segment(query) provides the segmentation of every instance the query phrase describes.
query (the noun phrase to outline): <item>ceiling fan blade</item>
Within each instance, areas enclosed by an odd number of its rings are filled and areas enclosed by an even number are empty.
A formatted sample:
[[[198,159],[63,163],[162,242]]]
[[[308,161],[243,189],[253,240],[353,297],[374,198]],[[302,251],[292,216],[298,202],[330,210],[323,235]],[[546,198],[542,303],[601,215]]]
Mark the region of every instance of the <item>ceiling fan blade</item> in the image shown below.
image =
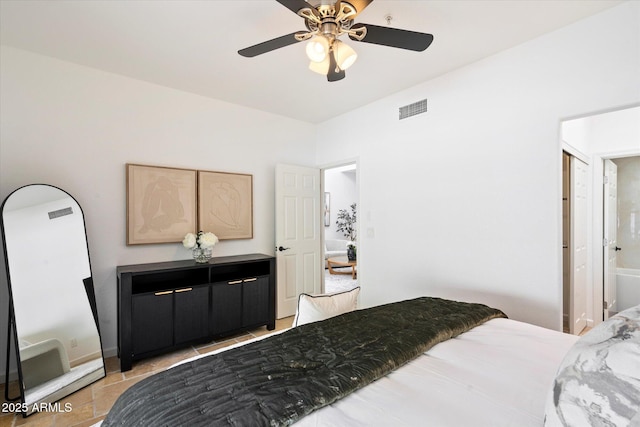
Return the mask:
[[[300,10],[304,8],[313,8],[313,5],[312,5],[308,3],[304,0],[275,0],[279,3],[286,7],[293,12],[297,14],[299,10]]]
[[[345,0],[343,1],[350,4],[356,9],[357,13],[354,17],[358,14],[362,12],[373,0]]]
[[[341,70],[337,65],[334,54],[333,49],[330,54],[330,60],[329,69],[327,75],[327,80],[330,82],[338,81],[345,78],[346,74],[344,70]]]
[[[398,29],[367,24],[358,23],[352,26],[352,30],[366,26],[366,36],[360,41],[375,44],[416,51],[423,51],[429,47],[433,40],[433,35],[430,34]],[[350,39],[358,42],[359,40],[350,35]]]
[[[273,39],[239,50],[238,52],[241,56],[248,57],[254,57],[258,55],[266,53],[286,46],[297,43],[299,40],[294,37],[299,32],[296,32]]]

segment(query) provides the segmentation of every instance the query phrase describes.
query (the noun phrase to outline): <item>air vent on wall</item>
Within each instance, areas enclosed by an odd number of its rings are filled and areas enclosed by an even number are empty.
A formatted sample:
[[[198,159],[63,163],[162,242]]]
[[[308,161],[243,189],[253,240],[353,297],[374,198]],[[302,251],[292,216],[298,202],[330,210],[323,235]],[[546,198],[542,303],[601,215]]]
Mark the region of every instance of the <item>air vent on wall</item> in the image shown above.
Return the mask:
[[[48,212],[48,215],[50,219],[55,219],[64,216],[73,214],[72,208],[71,207],[67,207],[59,210]]]
[[[423,113],[427,111],[427,98],[422,100],[405,106],[399,108],[399,118],[400,120],[419,114]]]

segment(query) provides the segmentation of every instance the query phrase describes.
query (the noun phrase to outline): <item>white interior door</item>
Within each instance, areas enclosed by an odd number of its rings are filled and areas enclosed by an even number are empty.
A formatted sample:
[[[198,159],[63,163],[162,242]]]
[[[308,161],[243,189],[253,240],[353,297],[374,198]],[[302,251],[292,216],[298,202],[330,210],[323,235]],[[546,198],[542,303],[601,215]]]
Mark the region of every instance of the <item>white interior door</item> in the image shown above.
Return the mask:
[[[280,164],[276,166],[275,196],[277,285],[277,319],[295,315],[299,293],[321,293],[322,254],[321,245],[321,226],[320,169],[306,167]]]
[[[571,156],[571,200],[570,209],[571,213],[570,252],[570,269],[571,273],[570,284],[570,290],[571,300],[569,316],[569,326],[571,334],[578,334],[586,327],[587,319],[587,268],[588,256],[587,251],[588,229],[588,208],[587,201],[588,165],[576,158]]]
[[[617,165],[607,158],[604,162],[604,202],[603,219],[604,237],[603,241],[604,257],[604,276],[603,278],[604,288],[603,292],[605,301],[603,305],[604,309],[604,319],[607,320],[610,314],[617,311],[616,269],[617,239]]]

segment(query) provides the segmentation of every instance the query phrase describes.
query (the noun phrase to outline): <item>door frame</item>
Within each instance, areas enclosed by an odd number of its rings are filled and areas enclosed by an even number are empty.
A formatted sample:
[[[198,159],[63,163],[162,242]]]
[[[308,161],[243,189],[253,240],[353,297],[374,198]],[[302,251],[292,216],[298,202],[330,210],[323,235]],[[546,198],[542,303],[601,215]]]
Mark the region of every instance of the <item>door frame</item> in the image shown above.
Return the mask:
[[[358,211],[362,213],[361,204],[361,190],[362,192],[360,169],[360,161],[359,157],[352,157],[324,164],[319,166],[320,170],[320,192],[321,200],[324,200],[325,186],[325,174],[326,170],[333,169],[354,164],[356,167],[356,175],[357,201]],[[362,240],[361,237],[358,241],[358,278],[361,278],[361,257],[362,253],[361,250]],[[320,215],[321,227],[321,248],[324,248],[325,237],[324,215]],[[325,276],[324,267],[323,268],[321,274],[321,287],[323,294],[325,291]],[[361,223],[359,219],[356,224],[357,236],[363,237],[360,233],[360,227]],[[358,218],[362,218],[361,213]],[[324,256],[324,249],[322,249],[323,255]],[[324,265],[324,259],[321,260]]]

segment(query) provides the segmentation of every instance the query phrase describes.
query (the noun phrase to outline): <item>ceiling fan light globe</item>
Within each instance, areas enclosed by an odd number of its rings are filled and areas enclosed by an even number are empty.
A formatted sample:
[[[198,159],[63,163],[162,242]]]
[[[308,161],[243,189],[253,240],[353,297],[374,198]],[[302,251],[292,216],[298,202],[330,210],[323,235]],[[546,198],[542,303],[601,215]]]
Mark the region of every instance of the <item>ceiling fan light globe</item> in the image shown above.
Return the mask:
[[[325,60],[321,62],[319,62],[311,61],[309,65],[309,69],[319,74],[326,75],[328,74],[330,65],[329,57],[327,55],[325,59]]]
[[[338,40],[335,41],[333,48],[335,57],[337,65],[341,70],[345,70],[354,64],[357,58],[357,54],[353,48],[346,44]]]
[[[357,58],[357,55],[354,51],[354,54],[344,59],[342,62],[338,61],[338,65],[340,69],[345,70],[352,66],[355,62]]]
[[[326,38],[321,36],[316,36],[309,41],[306,46],[306,52],[309,59],[314,62],[321,63],[327,56],[329,50],[329,46],[328,42]]]

